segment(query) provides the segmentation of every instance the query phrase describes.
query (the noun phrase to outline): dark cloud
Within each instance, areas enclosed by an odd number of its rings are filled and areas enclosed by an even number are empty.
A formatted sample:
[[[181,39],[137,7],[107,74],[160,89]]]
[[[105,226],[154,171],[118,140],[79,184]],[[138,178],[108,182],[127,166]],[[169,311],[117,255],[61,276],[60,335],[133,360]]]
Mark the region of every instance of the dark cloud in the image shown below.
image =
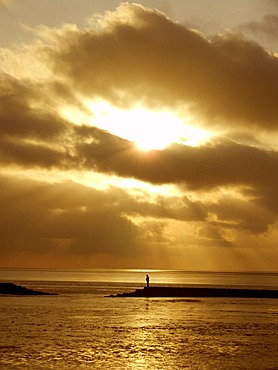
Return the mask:
[[[32,167],[42,167],[46,168],[57,167],[63,167],[63,163],[67,163],[68,156],[59,150],[52,149],[46,146],[32,143],[27,143],[8,141],[0,141],[1,144],[0,149],[0,162],[3,167],[13,165],[17,165],[21,166],[25,168]]]
[[[51,149],[50,146],[52,145],[64,135],[67,126],[66,122],[53,113],[45,111],[38,107],[33,109],[32,102],[34,105],[36,95],[34,89],[39,94],[38,86],[33,86],[27,83],[23,83],[4,75],[0,81],[0,143],[1,163],[7,165],[13,163],[23,165],[34,165],[49,166],[56,165],[60,161],[59,157],[61,155],[57,149]]]
[[[44,91],[40,84],[17,80],[6,75],[2,75],[0,81],[0,163],[5,166],[13,164],[30,167],[34,166],[47,168],[52,167],[57,167],[61,168],[70,166],[74,166],[74,158],[69,154],[74,133],[74,128],[71,123],[61,118],[55,109],[54,103],[51,110],[51,100],[57,97],[73,101],[70,94],[59,84],[49,84],[49,90]],[[48,104],[44,104],[47,99]],[[48,97],[49,93],[53,95]]]
[[[56,115],[51,114],[51,112],[47,112],[39,107],[39,102],[37,107],[33,109],[32,105],[34,102],[39,101],[38,96],[40,92],[38,84],[33,85],[29,83],[24,83],[5,75],[0,78],[0,137],[13,137],[31,139],[39,139],[51,141],[64,131],[66,126],[66,123]]]
[[[161,198],[156,201],[156,203],[152,203],[140,201],[139,203],[135,202],[129,204],[128,211],[131,215],[136,215],[149,217],[149,216],[160,219],[164,218],[169,219],[181,221],[205,221],[206,217],[206,212],[205,208],[201,202],[194,202],[185,197],[181,198],[183,199],[179,199],[178,206],[175,200]]]
[[[1,177],[0,182],[1,191],[0,200],[2,215],[0,219],[0,253],[3,258],[7,255],[14,256],[18,254],[24,254],[32,259],[36,256],[48,256],[48,258],[61,258],[66,261],[75,256],[84,260],[100,253],[117,258],[125,256],[144,256],[152,246],[166,250],[173,247],[176,238],[169,237],[167,230],[167,224],[176,221],[201,225],[197,229],[194,242],[203,245],[229,246],[230,242],[225,235],[225,230],[229,230],[237,233],[245,231],[257,234],[267,231],[267,227],[274,222],[275,216],[255,202],[232,199],[216,202],[193,202],[186,198],[157,198],[152,202],[135,198],[124,191],[116,188],[111,188],[104,191],[98,191],[79,184],[68,182],[57,184],[48,184],[41,181],[21,180],[17,178],[7,178]],[[136,224],[129,217],[136,219],[138,216],[146,221]],[[207,214],[213,214],[217,216],[215,220],[210,220]]]
[[[276,186],[278,180],[276,170],[278,163],[278,153],[242,145],[226,140],[198,147],[192,147],[181,145],[173,145],[162,151],[152,151],[145,153],[139,151],[127,141],[118,138],[107,133],[100,132],[97,137],[99,141],[88,144],[80,144],[77,149],[78,156],[87,168],[94,168],[101,172],[114,173],[120,176],[131,177],[156,184],[171,183],[185,183],[191,188],[196,190],[221,186],[244,185],[253,187],[260,186],[265,186],[270,183]]]
[[[223,225],[217,225],[217,223],[209,223],[211,224],[202,225],[198,231],[198,235],[200,239],[205,245],[210,247],[213,246],[217,245],[221,247],[231,247],[232,243],[227,240],[223,236],[221,231],[223,230]]]
[[[46,144],[57,143],[68,134],[72,126],[69,121],[63,119],[59,113],[59,109],[66,104],[77,109],[80,111],[87,112],[83,105],[68,88],[65,84],[55,81],[41,83],[23,79],[16,79],[6,74],[1,73],[0,78],[0,139],[34,140],[42,142]]]
[[[1,239],[1,253],[10,252],[11,245],[17,252],[24,250],[35,255],[45,253],[60,256],[65,253],[65,257],[73,254],[86,255],[92,255],[97,252],[116,254],[128,253],[128,249],[133,247],[133,241],[139,233],[139,228],[121,214],[117,208],[110,204],[109,199],[111,195],[102,193],[73,183],[51,185],[40,182],[8,180],[1,178],[1,208],[4,216],[0,219]]]
[[[204,211],[201,211],[202,205],[194,203],[185,198],[177,204],[177,199],[162,202],[158,200],[153,203],[138,201],[123,190],[112,188],[105,191],[100,191],[70,182],[55,184],[49,184],[42,182],[0,177],[0,184],[1,191],[0,200],[2,215],[0,219],[0,251],[2,255],[22,252],[34,255],[71,256],[76,255],[85,257],[100,253],[115,256],[128,256],[141,255],[147,253],[148,246],[155,243],[167,245],[169,241],[163,231],[163,222],[167,218],[190,221],[204,219]],[[146,221],[139,226],[130,220],[128,216],[152,217],[152,221]]]
[[[179,24],[172,22],[161,13],[132,4],[123,4],[114,15],[104,19],[98,29],[92,29],[84,31],[68,30],[58,36],[58,46],[44,48],[55,71],[69,80],[73,88],[90,98],[102,97],[116,104],[126,106],[141,100],[150,105],[189,105],[193,113],[204,116],[212,125],[216,120],[229,125],[256,125],[271,129],[277,129],[278,108],[276,102],[276,93],[278,86],[278,60],[257,44],[246,40],[239,35],[228,34],[208,40],[201,35]]]
[[[208,211],[215,215],[217,220],[213,222],[214,226],[221,230],[221,229],[238,230],[236,231],[242,230],[250,232],[253,234],[268,233],[270,225],[274,224],[277,218],[277,213],[270,209],[262,202],[257,199],[250,199],[249,201],[242,199],[235,199],[227,197],[216,204],[211,204],[207,207]]]

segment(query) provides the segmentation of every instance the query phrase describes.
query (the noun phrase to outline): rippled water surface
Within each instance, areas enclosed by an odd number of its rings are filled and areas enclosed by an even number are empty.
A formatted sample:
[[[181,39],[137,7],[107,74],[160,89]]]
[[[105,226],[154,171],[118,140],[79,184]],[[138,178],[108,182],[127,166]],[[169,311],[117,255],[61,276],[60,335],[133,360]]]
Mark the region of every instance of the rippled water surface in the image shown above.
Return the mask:
[[[31,275],[23,280],[22,272],[15,277],[14,282],[29,287],[60,294],[55,296],[11,297],[0,297],[1,328],[0,343],[0,369],[170,369],[199,369],[204,370],[233,369],[278,369],[278,299],[233,299],[211,298],[194,299],[132,298],[104,298],[107,294],[132,290],[143,285],[134,278],[130,283],[121,282],[119,278],[99,279],[104,281],[90,281],[86,278],[72,280],[53,279],[47,280],[46,275],[40,280],[35,280]],[[277,275],[249,276],[222,276],[215,274],[213,285],[239,285],[239,279],[244,286],[249,286],[257,280],[256,286],[276,286]],[[195,283],[204,285],[207,280],[212,286],[209,275],[201,274],[198,279],[195,275]],[[194,278],[187,275],[187,281],[194,285]],[[121,271],[127,281],[131,273]],[[165,283],[160,273],[159,285]],[[2,281],[7,279],[4,270]],[[151,279],[154,274],[150,273]]]

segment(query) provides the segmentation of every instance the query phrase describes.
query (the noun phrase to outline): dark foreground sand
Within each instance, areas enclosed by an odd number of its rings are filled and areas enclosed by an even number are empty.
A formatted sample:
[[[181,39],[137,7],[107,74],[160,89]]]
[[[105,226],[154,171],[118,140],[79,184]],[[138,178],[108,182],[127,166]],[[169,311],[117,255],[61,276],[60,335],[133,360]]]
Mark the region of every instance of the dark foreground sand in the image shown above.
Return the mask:
[[[154,287],[146,287],[142,289],[138,289],[134,291],[129,293],[124,293],[115,295],[111,295],[108,297],[184,297],[188,298],[193,297],[223,297],[246,298],[278,298],[278,290],[247,289],[227,288],[220,288],[190,287],[186,288],[182,287]]]
[[[0,295],[52,295],[49,293],[42,292],[40,291],[36,291],[11,283],[0,283]]]

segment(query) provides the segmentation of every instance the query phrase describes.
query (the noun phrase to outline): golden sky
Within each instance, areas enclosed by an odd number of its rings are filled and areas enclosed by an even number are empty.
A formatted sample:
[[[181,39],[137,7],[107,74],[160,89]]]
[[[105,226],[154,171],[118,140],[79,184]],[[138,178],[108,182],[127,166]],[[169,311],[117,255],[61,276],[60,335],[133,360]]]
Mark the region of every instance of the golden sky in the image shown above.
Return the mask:
[[[270,0],[211,0],[158,0],[133,2],[78,0],[1,0],[0,5],[0,197],[1,203],[0,230],[0,266],[27,267],[84,267],[155,268],[203,270],[278,271],[278,1]]]

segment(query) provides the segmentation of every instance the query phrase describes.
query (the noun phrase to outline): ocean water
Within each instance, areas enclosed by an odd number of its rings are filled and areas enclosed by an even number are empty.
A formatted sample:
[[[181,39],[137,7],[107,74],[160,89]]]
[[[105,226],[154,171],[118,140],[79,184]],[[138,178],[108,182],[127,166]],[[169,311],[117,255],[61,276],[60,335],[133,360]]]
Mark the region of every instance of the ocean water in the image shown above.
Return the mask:
[[[170,369],[230,370],[243,369],[270,370],[278,369],[278,299],[191,298],[108,298],[106,295],[129,291],[142,287],[145,283],[145,273],[150,274],[150,284],[159,285],[214,286],[267,288],[278,289],[278,274],[201,273],[176,271],[108,270],[23,270],[0,269],[0,281],[8,281],[31,288],[59,294],[51,296],[16,297],[10,296],[0,297],[0,369],[22,369],[26,370],[55,369]]]

